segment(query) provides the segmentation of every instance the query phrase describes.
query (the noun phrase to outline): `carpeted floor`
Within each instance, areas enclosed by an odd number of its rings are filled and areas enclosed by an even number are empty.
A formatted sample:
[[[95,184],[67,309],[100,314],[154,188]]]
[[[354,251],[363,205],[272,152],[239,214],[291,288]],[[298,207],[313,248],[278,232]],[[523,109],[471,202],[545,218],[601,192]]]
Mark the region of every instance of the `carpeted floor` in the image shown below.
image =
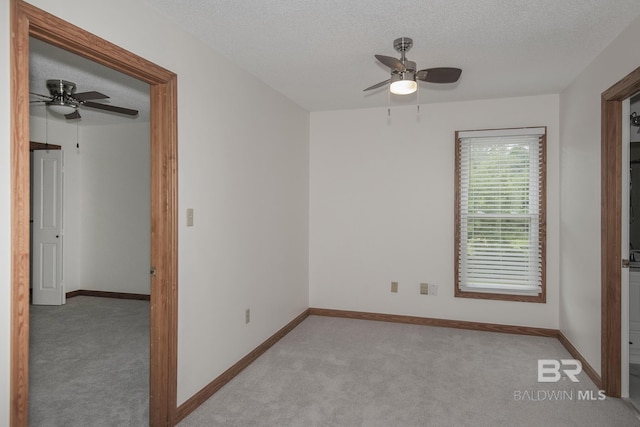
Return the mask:
[[[67,300],[67,304],[63,306],[30,306],[30,326],[29,425],[33,427],[79,427],[124,426],[139,427],[148,425],[149,322],[149,301],[142,301],[78,296]]]
[[[580,382],[574,384],[565,376],[557,383],[537,383],[537,359],[571,359],[570,355],[556,339],[346,319],[326,318],[311,316],[180,423],[180,427],[229,426],[368,426],[546,426],[640,426],[636,413],[628,404],[619,399],[585,400],[599,397],[597,389],[584,373],[578,376]]]
[[[629,402],[640,412],[640,364],[633,364],[633,363],[629,365]]]
[[[252,426],[284,427],[289,426],[553,426],[640,426],[636,412],[620,399],[598,400],[598,391],[585,374],[579,374],[579,383],[573,383],[565,376],[557,383],[537,383],[537,359],[571,359],[564,347],[556,339],[367,321],[311,316],[180,423],[179,427]],[[63,307],[31,306],[30,379],[30,426],[147,426],[148,420],[149,302],[75,296]]]

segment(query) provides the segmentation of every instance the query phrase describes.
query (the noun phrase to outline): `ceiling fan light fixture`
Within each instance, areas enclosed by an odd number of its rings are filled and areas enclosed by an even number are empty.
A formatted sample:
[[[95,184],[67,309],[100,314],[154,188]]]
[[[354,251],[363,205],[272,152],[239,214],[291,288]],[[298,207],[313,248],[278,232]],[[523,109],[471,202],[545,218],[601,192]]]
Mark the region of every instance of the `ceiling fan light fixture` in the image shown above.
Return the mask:
[[[62,101],[58,102],[52,102],[46,103],[47,107],[53,112],[60,115],[66,115],[72,113],[77,109],[77,105],[67,104]]]
[[[415,80],[415,73],[410,72],[406,72],[401,74],[394,74],[391,79],[390,88],[390,92],[397,95],[407,95],[416,92],[418,86]]]

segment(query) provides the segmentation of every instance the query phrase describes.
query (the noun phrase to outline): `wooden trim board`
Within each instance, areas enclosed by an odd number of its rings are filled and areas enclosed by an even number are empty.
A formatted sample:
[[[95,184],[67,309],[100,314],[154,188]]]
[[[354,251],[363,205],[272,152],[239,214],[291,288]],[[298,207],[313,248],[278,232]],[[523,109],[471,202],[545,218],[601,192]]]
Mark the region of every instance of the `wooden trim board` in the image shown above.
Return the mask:
[[[29,296],[30,254],[29,242],[30,176],[29,153],[29,37],[34,37],[150,84],[151,212],[151,262],[158,272],[151,280],[150,315],[150,369],[149,422],[151,426],[175,426],[177,379],[177,119],[177,75],[163,68],[21,0],[10,0],[10,18],[11,32],[10,51],[11,154],[11,281],[10,422],[12,427],[28,427]]]
[[[309,308],[282,328],[269,338],[219,376],[181,405],[178,407],[176,423],[183,419],[241,372],[282,338],[309,316]]]
[[[71,291],[66,293],[66,297],[67,299],[79,296],[104,297],[103,298],[127,299],[140,300],[150,301],[150,295],[144,294],[131,293],[113,292],[108,291],[86,290],[79,290]]]
[[[558,331],[558,339],[572,356],[573,358],[578,360],[581,362],[583,371],[585,372],[594,383],[598,389],[602,389],[602,382],[600,376],[573,345],[564,334],[560,331]]]
[[[60,145],[44,143],[37,142],[31,141],[30,144],[30,151],[39,150],[61,150],[62,148]]]
[[[347,318],[411,324],[472,330],[504,333],[550,337],[558,338],[558,330],[541,328],[517,326],[465,321],[431,318],[400,315],[351,311],[317,308],[309,308],[309,315]]]

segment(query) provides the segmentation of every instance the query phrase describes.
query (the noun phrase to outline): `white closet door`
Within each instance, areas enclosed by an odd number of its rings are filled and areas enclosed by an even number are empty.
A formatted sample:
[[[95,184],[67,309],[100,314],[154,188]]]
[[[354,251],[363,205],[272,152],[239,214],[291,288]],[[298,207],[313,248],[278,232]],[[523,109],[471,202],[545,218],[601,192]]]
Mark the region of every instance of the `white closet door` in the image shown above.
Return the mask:
[[[62,164],[63,154],[61,150],[37,150],[33,152],[32,217],[32,270],[33,304],[42,305],[62,305],[65,301],[64,295],[62,263],[63,246],[62,225],[62,193],[63,175]]]

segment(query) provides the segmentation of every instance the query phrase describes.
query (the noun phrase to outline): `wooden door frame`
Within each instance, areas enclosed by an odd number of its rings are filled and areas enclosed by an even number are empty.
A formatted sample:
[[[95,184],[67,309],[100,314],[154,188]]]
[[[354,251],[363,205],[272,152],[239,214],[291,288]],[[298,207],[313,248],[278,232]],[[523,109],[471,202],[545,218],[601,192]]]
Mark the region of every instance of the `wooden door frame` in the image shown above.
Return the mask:
[[[601,100],[601,266],[601,387],[608,396],[621,397],[621,358],[622,354],[621,335],[621,268],[622,258],[621,253],[622,166],[622,128],[623,124],[622,109],[622,102],[640,91],[640,67],[603,92]]]
[[[150,379],[149,414],[151,426],[175,426],[177,403],[177,131],[177,76],[171,72],[21,0],[11,0],[11,40],[10,45],[11,65],[11,264],[10,422],[12,427],[26,427],[28,423],[29,306],[29,208],[30,204],[29,127],[29,36],[64,49],[150,84],[151,168],[151,263],[158,271],[151,281],[150,320]]]

